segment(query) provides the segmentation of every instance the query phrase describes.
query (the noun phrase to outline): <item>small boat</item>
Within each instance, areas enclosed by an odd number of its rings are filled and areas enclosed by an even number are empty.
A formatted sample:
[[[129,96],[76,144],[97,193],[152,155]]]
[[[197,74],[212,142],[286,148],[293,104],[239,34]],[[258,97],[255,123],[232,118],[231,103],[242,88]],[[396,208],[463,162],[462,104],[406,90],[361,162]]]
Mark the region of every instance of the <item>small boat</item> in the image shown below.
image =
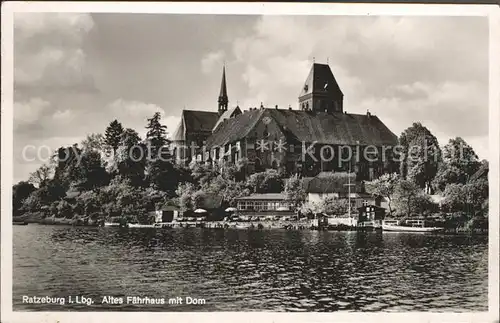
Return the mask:
[[[120,226],[120,223],[108,222],[104,222],[104,226],[109,227],[116,227]]]
[[[15,221],[14,220],[13,225],[28,225],[28,222],[22,221]]]
[[[155,224],[146,224],[132,223],[128,223],[127,226],[129,228],[152,228],[156,227]]]
[[[435,232],[442,231],[444,228],[436,227],[425,227],[425,222],[422,220],[408,220],[404,221],[405,225],[401,225],[399,220],[385,220],[382,224],[382,231],[403,232]]]
[[[383,231],[402,232],[437,232],[443,230],[443,228],[435,227],[416,227],[408,226],[394,225],[384,224],[382,225],[382,229]]]

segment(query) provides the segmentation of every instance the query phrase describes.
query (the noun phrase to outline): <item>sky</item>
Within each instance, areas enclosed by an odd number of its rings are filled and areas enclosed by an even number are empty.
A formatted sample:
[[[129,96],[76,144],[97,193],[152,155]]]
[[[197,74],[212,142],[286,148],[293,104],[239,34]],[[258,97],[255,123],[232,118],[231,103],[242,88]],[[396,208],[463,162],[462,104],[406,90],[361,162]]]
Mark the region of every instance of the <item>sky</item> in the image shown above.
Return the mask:
[[[24,180],[46,160],[50,150],[80,142],[88,133],[104,133],[106,126],[115,119],[143,134],[147,118],[160,111],[170,133],[174,132],[183,109],[216,111],[223,64],[225,63],[230,107],[237,104],[244,109],[261,105],[298,108],[298,96],[313,62],[329,64],[344,95],[344,110],[350,113],[371,113],[376,115],[398,136],[414,122],[422,122],[444,146],[450,138],[461,136],[473,147],[480,158],[488,158],[488,20],[482,17],[274,16],[97,13],[16,13],[14,23],[14,182]]]

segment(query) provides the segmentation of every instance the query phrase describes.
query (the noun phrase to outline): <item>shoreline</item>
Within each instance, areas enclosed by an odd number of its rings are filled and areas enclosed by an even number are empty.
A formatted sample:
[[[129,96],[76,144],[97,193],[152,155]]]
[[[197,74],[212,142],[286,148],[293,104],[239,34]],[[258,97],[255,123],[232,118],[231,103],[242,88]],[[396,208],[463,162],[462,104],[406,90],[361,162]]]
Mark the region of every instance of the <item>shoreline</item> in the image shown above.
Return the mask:
[[[112,229],[120,229],[133,230],[142,229],[167,230],[190,229],[227,230],[242,230],[249,231],[274,230],[297,231],[318,231],[341,232],[349,232],[396,233],[413,233],[411,232],[399,232],[370,229],[358,229],[355,227],[339,227],[331,226],[322,228],[307,226],[300,226],[297,224],[291,227],[287,227],[282,224],[272,223],[266,223],[262,224],[262,227],[247,225],[243,227],[233,223],[223,223],[226,225],[216,225],[212,223],[208,226],[204,225],[172,226],[168,226],[155,228],[147,227],[140,228],[120,227],[114,226],[112,227],[100,226],[96,224],[79,224],[69,223],[73,220],[67,219],[71,221],[57,221],[53,222],[52,219],[48,221],[26,221],[28,224],[46,226],[61,226],[84,227],[98,227]],[[471,235],[488,236],[490,231],[468,230],[448,230],[444,230],[439,232],[412,232],[416,234],[449,235]],[[12,226],[16,226],[14,222]]]

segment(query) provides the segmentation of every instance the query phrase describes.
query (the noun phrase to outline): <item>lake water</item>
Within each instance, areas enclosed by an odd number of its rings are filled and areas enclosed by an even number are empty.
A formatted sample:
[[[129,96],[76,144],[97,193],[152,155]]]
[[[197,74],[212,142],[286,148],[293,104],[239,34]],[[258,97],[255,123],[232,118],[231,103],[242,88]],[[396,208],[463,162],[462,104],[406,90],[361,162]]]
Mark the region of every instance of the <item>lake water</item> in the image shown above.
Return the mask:
[[[97,310],[166,311],[336,311],[341,310],[366,311],[487,311],[488,269],[488,236],[463,236],[404,233],[367,233],[345,232],[265,230],[259,231],[206,229],[196,228],[167,230],[103,228],[35,225],[13,226],[13,302],[14,310],[89,311]],[[169,304],[161,305],[142,305],[126,304],[126,296],[149,297],[153,299],[186,298],[205,299],[204,305]],[[42,296],[65,297],[66,305],[50,304],[28,304],[22,302],[23,296]],[[94,304],[67,304],[68,296],[92,297]],[[102,296],[123,297],[124,304],[101,304]]]

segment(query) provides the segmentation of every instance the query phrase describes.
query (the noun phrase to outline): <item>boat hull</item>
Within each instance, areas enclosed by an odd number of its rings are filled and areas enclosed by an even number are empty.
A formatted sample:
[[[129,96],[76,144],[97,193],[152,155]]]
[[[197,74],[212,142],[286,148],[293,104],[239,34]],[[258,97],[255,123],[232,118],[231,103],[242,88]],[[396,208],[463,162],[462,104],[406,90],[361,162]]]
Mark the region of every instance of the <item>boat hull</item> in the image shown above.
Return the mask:
[[[118,223],[113,223],[105,222],[104,225],[106,227],[118,227],[121,225]]]
[[[432,227],[411,227],[407,226],[391,225],[382,225],[382,227],[383,231],[402,232],[437,232],[442,230],[442,228]]]
[[[13,225],[28,225],[28,222],[13,222]]]
[[[127,227],[130,228],[153,228],[156,226],[153,224],[134,224],[131,223],[127,224]]]

